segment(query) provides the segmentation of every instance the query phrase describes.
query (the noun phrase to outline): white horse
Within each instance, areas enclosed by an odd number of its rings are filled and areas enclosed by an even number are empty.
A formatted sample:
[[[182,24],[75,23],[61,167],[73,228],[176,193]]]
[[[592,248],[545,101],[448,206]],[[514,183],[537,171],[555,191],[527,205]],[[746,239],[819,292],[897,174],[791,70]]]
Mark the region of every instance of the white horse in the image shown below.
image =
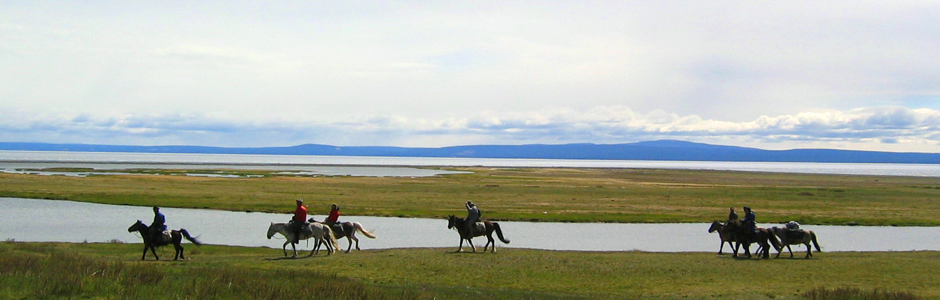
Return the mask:
[[[325,243],[328,251],[328,255],[332,254],[334,250],[340,247],[331,229],[322,224],[314,223],[310,223],[307,228],[312,234],[308,235],[301,232],[300,238],[297,240],[305,240],[310,238],[314,238],[316,247],[308,255],[308,257],[319,251],[319,245],[322,241]],[[288,229],[288,225],[285,223],[274,223],[272,222],[268,228],[267,237],[270,240],[275,233],[279,233],[287,239],[282,247],[285,256],[287,256],[286,245],[290,242],[294,253],[292,257],[297,257],[296,245],[293,242],[295,233]]]

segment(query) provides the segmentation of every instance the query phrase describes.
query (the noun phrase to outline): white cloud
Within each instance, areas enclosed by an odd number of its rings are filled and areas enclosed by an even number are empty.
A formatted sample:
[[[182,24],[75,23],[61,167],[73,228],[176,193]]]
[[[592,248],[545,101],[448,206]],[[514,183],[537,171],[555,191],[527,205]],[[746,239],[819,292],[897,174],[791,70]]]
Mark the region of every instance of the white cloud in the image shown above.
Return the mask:
[[[584,112],[564,109],[553,109],[545,112],[483,113],[461,118],[435,119],[413,119],[401,116],[376,116],[343,122],[242,122],[235,118],[201,115],[143,115],[123,114],[95,116],[84,114],[74,116],[31,114],[20,111],[0,111],[4,121],[0,124],[0,137],[9,140],[39,142],[45,141],[113,144],[114,138],[149,145],[167,143],[224,146],[247,146],[290,145],[314,142],[339,145],[396,145],[441,147],[460,143],[459,136],[468,136],[477,143],[504,144],[593,142],[598,143],[619,143],[666,138],[715,143],[730,140],[798,146],[827,142],[837,142],[873,150],[911,151],[908,147],[914,144],[917,149],[936,146],[940,141],[940,111],[929,109],[910,109],[902,107],[868,107],[846,111],[804,112],[793,115],[762,116],[753,121],[737,122],[706,119],[696,115],[679,116],[662,112],[648,115],[637,115],[626,107],[597,107]],[[362,137],[370,138],[362,143]]]
[[[702,2],[606,1],[585,3],[509,1],[486,3],[304,3],[300,2],[184,3],[71,3],[31,1],[1,4],[0,27],[0,110],[13,120],[2,121],[0,141],[59,141],[142,144],[185,143],[224,145],[280,145],[312,142],[345,145],[440,145],[476,143],[577,142],[613,143],[659,138],[680,138],[769,147],[809,145],[858,148],[911,149],[935,152],[940,94],[940,40],[940,4],[916,1],[868,2],[847,1],[768,3],[745,1]]]

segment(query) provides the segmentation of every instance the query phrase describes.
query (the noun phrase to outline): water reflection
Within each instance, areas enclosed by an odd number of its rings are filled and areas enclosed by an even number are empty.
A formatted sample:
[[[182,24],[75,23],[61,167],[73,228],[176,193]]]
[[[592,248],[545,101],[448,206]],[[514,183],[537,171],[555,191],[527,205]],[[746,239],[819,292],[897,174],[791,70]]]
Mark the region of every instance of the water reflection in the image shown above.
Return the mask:
[[[707,234],[708,224],[629,224],[500,222],[507,239],[512,240],[511,244],[503,244],[497,241],[499,247],[586,251],[618,251],[633,250],[659,252],[717,252],[719,245],[717,234]],[[140,243],[139,237],[125,230],[138,219],[148,223],[153,217],[150,207],[107,205],[77,202],[10,198],[0,198],[0,239],[22,241],[101,242],[113,240],[135,243]],[[161,208],[171,229],[185,228],[204,242],[210,244],[280,248],[284,239],[265,239],[266,230],[270,222],[285,222],[291,218],[288,214],[230,212],[213,210]],[[940,227],[909,227],[823,226],[803,225],[804,228],[817,232],[823,251],[889,251],[940,250]],[[362,216],[344,216],[342,220],[362,223],[366,229],[378,235],[378,239],[369,239],[360,235],[360,247],[366,249],[425,247],[457,247],[458,237],[456,231],[446,229],[447,221],[441,219],[366,217]],[[475,245],[482,247],[486,238],[475,238]],[[802,246],[794,246],[794,251],[806,251]],[[344,250],[348,245],[343,238],[340,243]],[[313,215],[319,219],[325,219],[323,215]],[[309,245],[302,244],[302,249],[309,249]]]

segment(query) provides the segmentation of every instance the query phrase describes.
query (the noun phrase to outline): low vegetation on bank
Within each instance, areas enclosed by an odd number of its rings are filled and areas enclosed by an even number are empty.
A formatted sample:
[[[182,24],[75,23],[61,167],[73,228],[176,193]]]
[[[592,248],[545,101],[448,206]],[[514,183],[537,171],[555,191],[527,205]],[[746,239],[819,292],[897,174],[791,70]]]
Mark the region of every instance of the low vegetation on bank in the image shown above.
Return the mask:
[[[293,207],[293,198],[303,198],[312,211],[327,211],[331,203],[341,203],[345,215],[443,218],[450,214],[463,214],[462,202],[469,201],[477,203],[487,218],[499,220],[573,222],[613,222],[636,223],[703,222],[724,218],[729,207],[752,206],[763,223],[783,223],[793,220],[806,224],[851,225],[940,226],[940,221],[935,212],[940,211],[940,182],[939,178],[765,173],[720,171],[626,169],[509,168],[447,168],[472,173],[425,177],[288,176],[272,171],[220,170],[227,175],[245,174],[253,177],[230,178],[181,176],[186,170],[131,170],[154,175],[117,175],[76,177],[17,174],[0,174],[0,197],[14,197],[70,200],[110,204],[214,209],[282,213],[288,214]]]

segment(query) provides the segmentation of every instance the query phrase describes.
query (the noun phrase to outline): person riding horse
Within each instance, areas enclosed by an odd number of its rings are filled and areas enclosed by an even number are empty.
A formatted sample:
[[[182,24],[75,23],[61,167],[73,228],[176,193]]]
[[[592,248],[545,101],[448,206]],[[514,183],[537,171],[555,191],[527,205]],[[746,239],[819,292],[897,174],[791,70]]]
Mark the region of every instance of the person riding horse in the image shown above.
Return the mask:
[[[468,200],[465,205],[468,213],[465,224],[468,233],[472,236],[474,233],[473,229],[477,222],[481,221],[481,213],[475,204]]]
[[[728,217],[728,221],[736,220],[740,218],[739,217],[737,213],[735,212],[734,207],[730,207],[730,212]]]
[[[150,235],[156,240],[161,240],[160,235],[169,228],[165,225],[166,219],[164,215],[159,211],[159,207],[153,206],[154,218],[152,223],[150,227]]]
[[[335,203],[331,205],[331,210],[329,214],[324,223],[330,227],[334,232],[335,235],[340,236],[345,236],[344,232],[342,225],[338,225],[338,219],[340,215],[340,207]]]
[[[289,223],[290,230],[294,233],[293,243],[299,243],[301,233],[303,229],[306,222],[307,210],[303,203],[303,200],[298,198],[296,201],[296,206],[293,217]]]
[[[756,228],[756,216],[749,206],[744,206],[745,216],[745,217],[742,221],[742,225],[746,226],[751,233],[756,233],[757,229]]]

